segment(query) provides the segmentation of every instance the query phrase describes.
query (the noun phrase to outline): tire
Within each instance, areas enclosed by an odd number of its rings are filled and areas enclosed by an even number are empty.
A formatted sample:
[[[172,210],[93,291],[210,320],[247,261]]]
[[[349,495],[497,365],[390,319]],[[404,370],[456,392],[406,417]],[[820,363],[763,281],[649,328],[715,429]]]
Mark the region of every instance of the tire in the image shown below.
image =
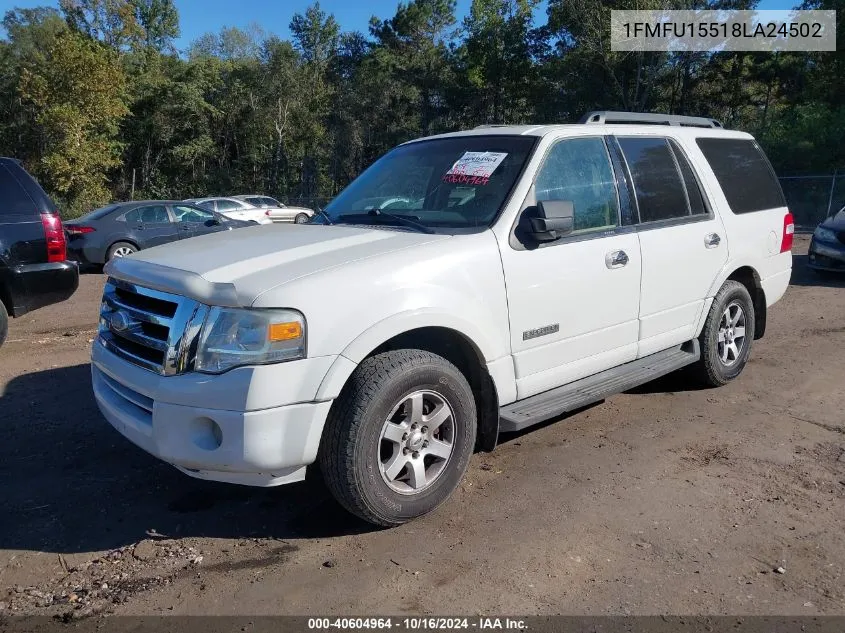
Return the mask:
[[[299,224],[305,224],[309,222],[310,220],[310,216],[309,216],[305,213],[300,213],[296,215],[294,219],[294,223]]]
[[[123,241],[114,243],[108,250],[106,261],[109,261],[116,257],[122,257],[136,252],[139,250],[135,245],[128,242],[121,242]]]
[[[420,350],[407,349],[387,352],[365,359],[353,374],[329,414],[323,434],[318,459],[325,483],[338,502],[351,513],[377,526],[396,526],[432,511],[449,498],[465,474],[474,448],[477,429],[477,417],[474,397],[467,380],[455,366],[440,356]],[[415,428],[410,424],[415,420],[419,422]]]
[[[5,306],[1,300],[0,303],[0,346],[1,348],[7,337],[8,331],[8,326],[9,320],[7,311]]]
[[[725,385],[740,374],[748,360],[755,331],[755,317],[754,304],[746,287],[739,282],[727,280],[715,297],[700,337],[701,358],[698,363],[697,370],[699,379],[706,385],[715,387]],[[729,308],[733,325],[729,327],[726,313]],[[741,341],[739,327],[744,327]],[[740,309],[741,313],[736,312],[736,308]],[[732,350],[729,342],[733,344]]]

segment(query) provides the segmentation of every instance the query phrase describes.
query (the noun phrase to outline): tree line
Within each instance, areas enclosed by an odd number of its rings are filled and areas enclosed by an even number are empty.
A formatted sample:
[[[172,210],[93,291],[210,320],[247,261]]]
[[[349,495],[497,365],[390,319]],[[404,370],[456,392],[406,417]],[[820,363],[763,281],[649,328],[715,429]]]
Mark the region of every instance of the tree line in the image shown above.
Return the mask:
[[[467,17],[457,19],[455,0],[411,0],[399,4],[393,17],[372,17],[368,33],[344,31],[333,15],[316,3],[290,19],[288,41],[268,32],[281,26],[226,27],[198,38],[184,51],[175,50],[180,20],[173,0],[60,0],[59,8],[11,9],[2,20],[6,37],[0,41],[0,154],[20,158],[70,218],[111,200],[128,199],[134,183],[134,198],[174,198],[233,193],[266,193],[288,200],[330,199],[383,152],[407,139],[489,123],[571,123],[591,109],[612,109],[704,115],[756,134],[780,174],[827,173],[845,166],[845,43],[839,19],[837,53],[620,53],[609,50],[610,9],[639,8],[754,8],[755,0],[549,0],[542,16],[536,0],[473,0]],[[806,0],[802,8],[843,9],[845,0]]]

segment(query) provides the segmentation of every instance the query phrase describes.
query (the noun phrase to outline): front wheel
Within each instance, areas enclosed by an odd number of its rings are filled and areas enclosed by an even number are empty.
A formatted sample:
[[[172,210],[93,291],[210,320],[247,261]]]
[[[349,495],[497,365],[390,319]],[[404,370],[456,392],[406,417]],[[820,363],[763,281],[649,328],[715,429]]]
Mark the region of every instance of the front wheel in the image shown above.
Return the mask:
[[[748,360],[755,331],[755,314],[753,301],[746,287],[737,281],[729,280],[724,284],[715,297],[700,337],[701,358],[698,364],[699,375],[703,383],[710,386],[719,386],[727,384],[741,373]]]
[[[477,417],[473,393],[463,374],[447,360],[429,352],[408,349],[382,353],[364,360],[354,373],[330,412],[324,431],[318,458],[328,488],[341,505],[364,520],[380,526],[395,526],[432,511],[451,495],[466,472],[475,443]]]
[[[304,224],[309,222],[310,218],[307,214],[303,213],[300,213],[296,215],[294,219],[294,223],[299,224]]]

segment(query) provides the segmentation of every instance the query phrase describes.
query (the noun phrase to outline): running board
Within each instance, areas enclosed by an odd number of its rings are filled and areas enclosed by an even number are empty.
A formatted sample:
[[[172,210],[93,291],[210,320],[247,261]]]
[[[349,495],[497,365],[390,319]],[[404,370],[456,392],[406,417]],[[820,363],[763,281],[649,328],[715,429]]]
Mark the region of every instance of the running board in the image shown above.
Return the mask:
[[[500,408],[499,431],[504,432],[518,431],[560,415],[600,401],[612,395],[634,388],[699,360],[700,352],[698,340],[692,340],[678,347],[665,350],[513,403]]]

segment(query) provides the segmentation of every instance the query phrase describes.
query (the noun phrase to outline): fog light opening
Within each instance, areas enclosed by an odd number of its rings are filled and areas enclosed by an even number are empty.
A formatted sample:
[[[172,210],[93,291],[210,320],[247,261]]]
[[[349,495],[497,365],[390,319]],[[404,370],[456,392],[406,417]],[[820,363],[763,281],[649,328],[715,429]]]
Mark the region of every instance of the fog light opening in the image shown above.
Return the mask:
[[[194,419],[191,424],[190,433],[193,443],[200,449],[211,451],[215,450],[221,446],[222,442],[222,430],[218,424],[213,420],[206,417]]]

